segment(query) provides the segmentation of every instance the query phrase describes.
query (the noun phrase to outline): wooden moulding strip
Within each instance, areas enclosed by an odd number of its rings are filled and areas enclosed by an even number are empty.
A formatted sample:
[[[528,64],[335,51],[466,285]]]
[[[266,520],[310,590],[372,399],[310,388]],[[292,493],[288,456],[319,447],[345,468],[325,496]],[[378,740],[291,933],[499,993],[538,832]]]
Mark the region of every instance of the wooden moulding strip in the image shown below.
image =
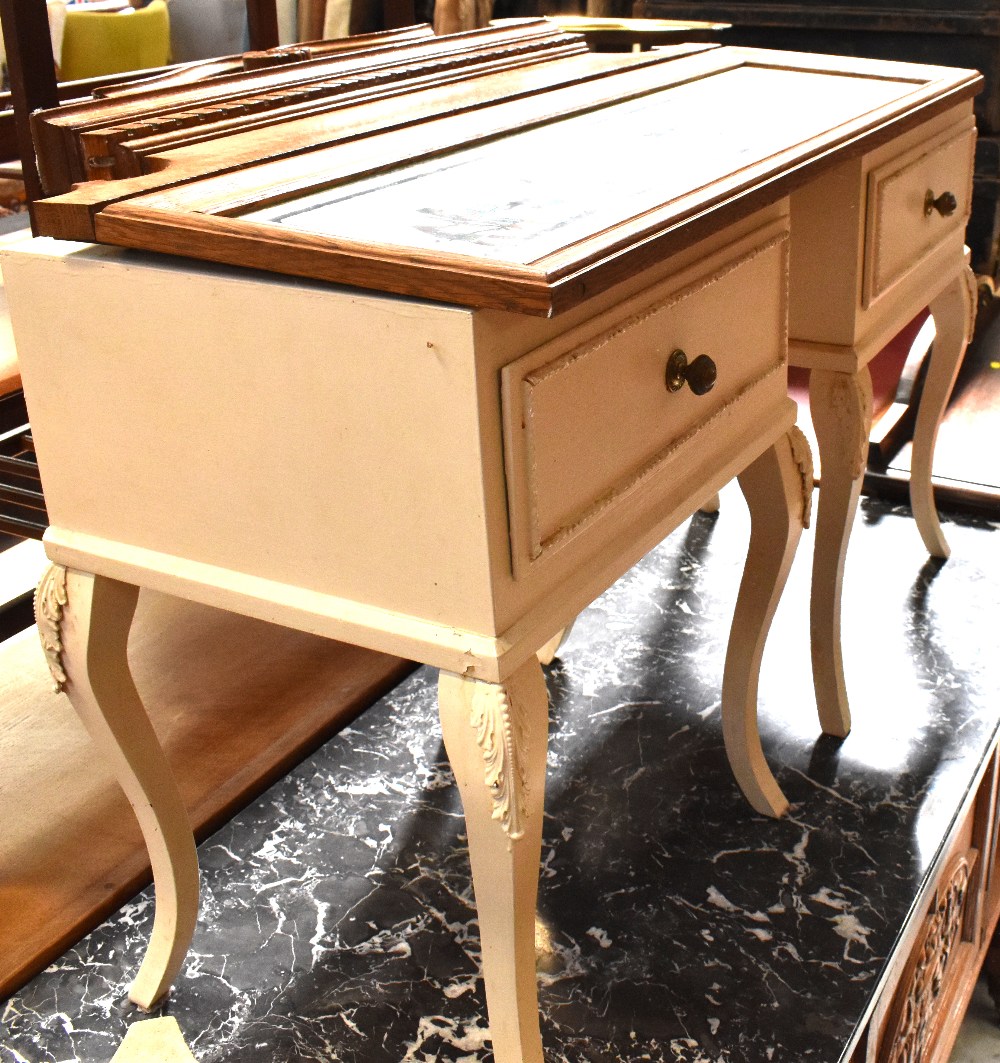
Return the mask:
[[[362,135],[369,136],[394,128],[426,122],[432,119],[513,101],[552,88],[594,80],[613,74],[621,65],[598,62],[616,57],[591,53],[573,46],[557,52],[532,52],[440,74],[430,74],[376,92],[358,91],[301,105],[174,131],[118,141],[113,149],[120,166],[115,173],[122,178],[155,169],[187,164],[193,148],[208,141],[227,141],[219,144],[228,164],[219,170],[304,152]],[[349,109],[364,106],[377,107],[397,101],[396,114],[340,128],[337,124]],[[529,87],[507,86],[496,77],[525,67],[539,72],[538,83]],[[288,135],[295,134],[295,142],[268,149],[257,130],[287,125]],[[197,159],[207,175],[214,167],[211,152],[197,151]],[[465,82],[477,79],[475,96],[467,92],[459,96]],[[247,144],[243,152],[230,150],[242,140]],[[574,65],[556,61],[576,59],[583,72]],[[450,90],[448,103],[440,102],[444,90]],[[496,80],[495,90],[491,95],[489,81]]]
[[[496,682],[502,677],[499,661],[510,648],[502,638],[471,632],[359,602],[85,534],[50,526],[45,536],[46,554],[57,563],[85,572],[91,572],[288,627],[415,660],[461,674]]]
[[[332,77],[262,93],[240,95],[226,101],[213,101],[206,105],[137,117],[122,123],[78,131],[86,166],[99,171],[89,160],[92,155],[107,155],[130,139],[165,149],[203,131],[202,136],[214,137],[253,130],[259,126],[287,122],[301,115],[320,113],[342,106],[413,92],[428,85],[445,84],[497,70],[545,62],[573,55],[590,55],[582,39],[568,38],[535,38],[507,46],[498,54],[493,50],[466,55],[447,54],[438,59],[402,66],[394,65],[344,76]],[[429,117],[411,113],[410,122],[425,121]],[[93,173],[95,179],[105,179],[100,172]],[[310,145],[305,141],[298,149],[303,151]]]
[[[511,266],[497,269],[479,259],[454,256],[419,255],[405,249],[380,251],[362,243],[334,242],[322,236],[295,232],[279,242],[273,238],[278,228],[253,225],[208,215],[198,216],[146,209],[126,203],[110,207],[96,216],[95,237],[101,242],[224,263],[448,303],[486,307],[548,317],[553,306],[544,273]]]
[[[137,85],[134,92],[105,98],[83,100],[38,114],[39,120],[70,129],[89,128],[91,123],[117,123],[130,118],[140,119],[150,114],[201,106],[246,94],[271,92],[329,78],[344,77],[398,67],[404,68],[449,56],[458,58],[492,52],[530,40],[564,41],[571,38],[545,20],[537,18],[509,28],[476,30],[443,38],[434,36],[409,38],[389,43],[374,42],[367,49],[324,55],[307,61],[255,71],[242,71],[203,81],[146,88]]]
[[[360,76],[366,73],[402,71],[425,62],[440,62],[449,56],[459,59],[506,48],[536,38],[566,41],[567,36],[542,19],[505,30],[480,30],[427,41],[409,41],[252,72],[224,75],[204,82],[97,100],[89,100],[35,113],[30,120],[45,190],[62,193],[84,177],[77,136],[80,131],[106,125],[220,103],[254,92],[265,93],[288,89],[327,78]]]

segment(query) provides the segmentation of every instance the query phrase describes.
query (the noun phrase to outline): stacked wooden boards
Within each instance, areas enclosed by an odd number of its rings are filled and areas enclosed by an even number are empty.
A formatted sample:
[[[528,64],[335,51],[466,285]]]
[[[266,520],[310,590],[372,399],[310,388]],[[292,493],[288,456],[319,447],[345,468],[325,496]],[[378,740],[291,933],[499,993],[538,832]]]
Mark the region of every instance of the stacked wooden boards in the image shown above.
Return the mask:
[[[444,45],[425,27],[367,38],[374,46],[320,54],[295,63],[269,63],[190,83],[153,82],[106,99],[85,101],[33,115],[33,134],[38,150],[41,178],[47,195],[64,192],[80,181],[123,179],[165,169],[203,174],[254,162],[281,151],[265,130],[282,127],[282,147],[301,151],[350,138],[352,132],[342,129],[344,113],[376,99],[402,97],[396,113],[412,112],[412,93],[582,53],[588,50],[580,38],[566,36],[544,21],[536,20],[505,29],[455,35]],[[234,143],[239,134],[252,134]]]

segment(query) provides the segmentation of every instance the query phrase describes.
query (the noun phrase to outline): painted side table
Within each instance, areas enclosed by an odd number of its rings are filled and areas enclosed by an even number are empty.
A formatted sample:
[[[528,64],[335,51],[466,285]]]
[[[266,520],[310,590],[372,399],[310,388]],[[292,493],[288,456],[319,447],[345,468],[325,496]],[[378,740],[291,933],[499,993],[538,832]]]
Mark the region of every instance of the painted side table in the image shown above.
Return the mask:
[[[571,313],[550,320],[358,292],[48,240],[34,241],[4,260],[11,301],[28,308],[55,284],[61,295],[49,314],[18,315],[19,337],[52,522],[46,548],[55,563],[38,592],[39,622],[54,675],[115,767],[142,823],[153,861],[157,904],[153,940],[130,995],[146,1007],[166,991],[184,958],[197,914],[197,861],[188,819],[127,669],[126,642],[139,587],[144,586],[421,660],[440,669],[440,711],[446,747],[461,788],[469,835],[494,1048],[498,1060],[541,1060],[534,963],[534,915],[540,853],[549,701],[537,652],[587,604],[735,474],[754,515],[747,570],[737,603],[722,695],[727,745],[738,780],[758,809],[777,813],[785,803],[762,757],[756,726],[757,678],[765,637],[810,501],[812,467],[785,390],[784,312],[787,259],[787,201],[781,201]],[[713,351],[718,383],[702,396],[696,373],[676,392],[664,377],[672,351]],[[736,321],[724,307],[753,291],[754,314]]]

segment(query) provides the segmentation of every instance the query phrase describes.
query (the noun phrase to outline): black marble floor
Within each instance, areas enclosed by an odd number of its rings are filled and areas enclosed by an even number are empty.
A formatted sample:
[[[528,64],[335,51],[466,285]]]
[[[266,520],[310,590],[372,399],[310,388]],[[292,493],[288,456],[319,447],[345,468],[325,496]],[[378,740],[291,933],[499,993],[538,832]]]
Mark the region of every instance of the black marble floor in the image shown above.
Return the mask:
[[[763,663],[760,712],[766,752],[793,806],[779,823],[753,814],[731,780],[722,746],[718,694],[727,630],[748,534],[748,517],[737,492],[727,488],[720,516],[693,518],[583,614],[548,678],[552,704],[546,820],[537,929],[543,1039],[548,1063],[643,1061],[682,1063],[837,1063],[870,1002],[907,910],[1000,719],[1000,579],[998,525],[950,521],[946,529],[955,553],[945,566],[928,561],[908,512],[865,501],[852,543],[844,605],[845,653],[856,728],[844,743],[819,738],[808,671],[807,594],[811,532],[804,539]],[[202,846],[203,904],[193,949],[168,1004],[200,1061],[339,1061],[343,1063],[475,1063],[490,1060],[475,920],[458,795],[441,746],[432,673],[421,669]],[[1,1007],[0,1061],[108,1061],[138,1014],[124,999],[150,926],[152,903],[148,890]]]

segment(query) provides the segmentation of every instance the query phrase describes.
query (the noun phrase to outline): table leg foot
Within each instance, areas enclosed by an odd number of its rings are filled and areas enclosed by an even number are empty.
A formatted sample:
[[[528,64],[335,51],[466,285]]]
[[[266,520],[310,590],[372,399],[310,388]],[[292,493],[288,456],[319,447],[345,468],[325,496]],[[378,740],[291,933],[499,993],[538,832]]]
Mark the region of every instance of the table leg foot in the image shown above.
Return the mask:
[[[551,664],[571,634],[575,620],[562,629],[539,649],[536,656],[541,664],[547,666]]]
[[[148,1009],[167,992],[182,963],[193,935],[198,905],[198,863],[191,825],[171,770],[134,685],[127,662],[127,639],[138,596],[138,587],[53,565],[44,576],[35,599],[39,633],[58,690],[64,690],[102,755],[108,761],[137,816],[152,863],[156,904],[154,922],[148,949],[130,993],[131,1001]]]
[[[759,813],[777,817],[787,811],[788,803],[764,759],[758,730],[757,705],[759,671],[767,634],[792,562],[803,524],[807,521],[812,489],[812,465],[808,447],[798,429],[793,429],[740,474],[739,481],[750,510],[752,526],[747,560],[738,596],[725,665],[722,698],[722,716],[726,749],[735,777],[748,800]]]
[[[720,512],[721,506],[721,501],[719,493],[715,493],[712,497],[704,502],[700,508],[700,512],[710,515]]]
[[[446,749],[461,792],[467,827],[473,880],[482,944],[483,970],[494,1055],[497,1063],[543,1063],[539,1026],[535,961],[535,916],[540,862],[548,722],[548,698],[540,663],[533,656],[502,684],[489,684],[442,671],[439,684],[439,706]]]
[[[820,722],[824,733],[837,737],[847,736],[852,725],[844,675],[841,638],[841,608],[844,568],[849,538],[856,513],[865,470],[872,417],[872,384],[868,367],[862,367],[856,374],[814,369],[810,376],[810,408],[817,439],[821,466],[821,482],[814,548],[810,605],[811,653],[815,691]]]
[[[912,511],[924,544],[931,555],[943,559],[949,556],[950,550],[942,532],[933,496],[932,479],[932,464],[937,433],[974,326],[978,295],[975,275],[966,266],[931,303],[930,308],[935,326],[935,339],[919,404],[913,442],[911,465],[910,494]]]

